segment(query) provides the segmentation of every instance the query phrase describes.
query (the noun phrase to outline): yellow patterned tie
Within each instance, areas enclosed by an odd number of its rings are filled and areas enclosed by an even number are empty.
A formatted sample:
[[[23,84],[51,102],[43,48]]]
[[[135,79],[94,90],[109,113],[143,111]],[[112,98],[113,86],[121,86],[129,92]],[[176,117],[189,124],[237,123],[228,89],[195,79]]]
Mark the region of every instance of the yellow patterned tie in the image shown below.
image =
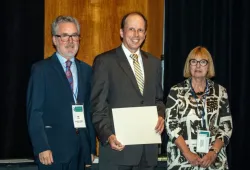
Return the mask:
[[[133,60],[134,69],[135,77],[137,81],[138,86],[142,95],[143,95],[144,83],[144,81],[141,68],[140,67],[138,60],[138,55],[136,54],[131,54],[131,56],[130,56]]]

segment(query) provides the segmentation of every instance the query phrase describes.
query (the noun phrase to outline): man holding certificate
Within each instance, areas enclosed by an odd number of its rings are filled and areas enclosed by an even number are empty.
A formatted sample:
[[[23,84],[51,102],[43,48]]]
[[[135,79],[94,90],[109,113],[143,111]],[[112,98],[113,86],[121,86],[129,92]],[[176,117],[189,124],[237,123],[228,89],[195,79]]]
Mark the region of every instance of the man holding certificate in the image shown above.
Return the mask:
[[[164,117],[165,107],[162,100],[163,96],[161,80],[161,64],[159,60],[148,53],[139,49],[146,38],[147,24],[147,20],[141,13],[133,12],[124,16],[121,23],[120,35],[122,39],[122,43],[119,47],[99,55],[95,59],[93,66],[93,79],[91,99],[92,115],[92,121],[95,127],[99,139],[101,143],[100,149],[99,170],[130,170],[134,169],[143,170],[153,170],[157,163],[158,147],[156,143],[147,144],[128,141],[130,144],[125,146],[116,134],[116,123],[112,114],[117,112],[116,108],[120,109],[116,115],[120,114],[125,115],[124,125],[128,122],[136,120],[138,128],[148,125],[143,120],[151,121],[147,119],[148,113],[142,114],[143,108],[155,106],[155,121],[151,119],[154,125],[152,131],[159,134],[164,130]],[[140,112],[132,118],[131,113],[136,111]],[[124,126],[124,129],[129,129],[132,127]],[[126,112],[126,109],[131,109],[132,111]],[[134,133],[133,128],[129,132]],[[151,135],[147,136],[151,139]],[[138,117],[141,114],[144,116]],[[152,132],[147,132],[151,134]]]

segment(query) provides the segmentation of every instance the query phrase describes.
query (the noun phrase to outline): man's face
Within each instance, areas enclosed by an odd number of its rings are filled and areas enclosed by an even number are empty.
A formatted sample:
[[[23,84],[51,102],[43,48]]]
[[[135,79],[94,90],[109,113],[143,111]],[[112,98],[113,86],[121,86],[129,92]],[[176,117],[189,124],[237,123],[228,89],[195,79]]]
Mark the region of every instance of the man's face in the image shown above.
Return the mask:
[[[56,48],[58,53],[64,57],[64,58],[69,59],[74,57],[78,51],[79,47],[79,38],[78,40],[74,38],[78,36],[78,33],[77,28],[75,24],[70,22],[68,23],[60,23],[57,28],[57,35],[61,36],[60,37],[56,36],[53,36],[53,42]],[[70,35],[70,36],[67,41],[67,35]],[[71,35],[75,35],[72,38]],[[65,42],[65,38],[66,36],[66,40]]]
[[[134,53],[138,50],[145,39],[146,36],[145,23],[144,19],[140,16],[136,14],[132,14],[127,17],[125,21],[124,29],[120,29],[120,35],[123,39],[123,43],[126,48],[132,53]]]

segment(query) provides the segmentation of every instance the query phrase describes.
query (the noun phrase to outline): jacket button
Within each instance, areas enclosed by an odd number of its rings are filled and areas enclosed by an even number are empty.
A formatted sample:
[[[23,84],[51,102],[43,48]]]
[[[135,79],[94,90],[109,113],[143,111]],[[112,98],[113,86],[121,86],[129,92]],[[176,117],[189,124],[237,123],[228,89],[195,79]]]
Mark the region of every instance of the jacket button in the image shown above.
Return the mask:
[[[76,128],[76,134],[79,135],[79,129]]]

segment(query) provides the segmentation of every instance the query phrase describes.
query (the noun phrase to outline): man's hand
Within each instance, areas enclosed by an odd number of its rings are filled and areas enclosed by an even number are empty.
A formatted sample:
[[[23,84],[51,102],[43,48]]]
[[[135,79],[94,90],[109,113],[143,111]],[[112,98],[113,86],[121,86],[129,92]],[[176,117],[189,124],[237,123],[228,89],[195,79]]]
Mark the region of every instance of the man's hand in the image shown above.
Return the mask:
[[[119,151],[122,151],[123,150],[125,146],[123,145],[117,140],[115,135],[111,135],[110,137],[109,135],[108,141],[112,149]]]
[[[95,155],[91,154],[91,158],[92,162],[93,163],[95,159]]]
[[[53,162],[53,158],[51,150],[47,150],[45,151],[44,151],[40,153],[39,154],[39,159],[42,164],[47,165],[51,165]]]
[[[164,119],[160,116],[158,116],[158,120],[157,124],[155,128],[156,132],[160,134],[163,132],[164,128]]]
[[[94,162],[95,156],[96,155],[91,154],[91,158],[92,164]],[[85,165],[85,167],[90,167],[92,165],[87,165],[89,164]]]

